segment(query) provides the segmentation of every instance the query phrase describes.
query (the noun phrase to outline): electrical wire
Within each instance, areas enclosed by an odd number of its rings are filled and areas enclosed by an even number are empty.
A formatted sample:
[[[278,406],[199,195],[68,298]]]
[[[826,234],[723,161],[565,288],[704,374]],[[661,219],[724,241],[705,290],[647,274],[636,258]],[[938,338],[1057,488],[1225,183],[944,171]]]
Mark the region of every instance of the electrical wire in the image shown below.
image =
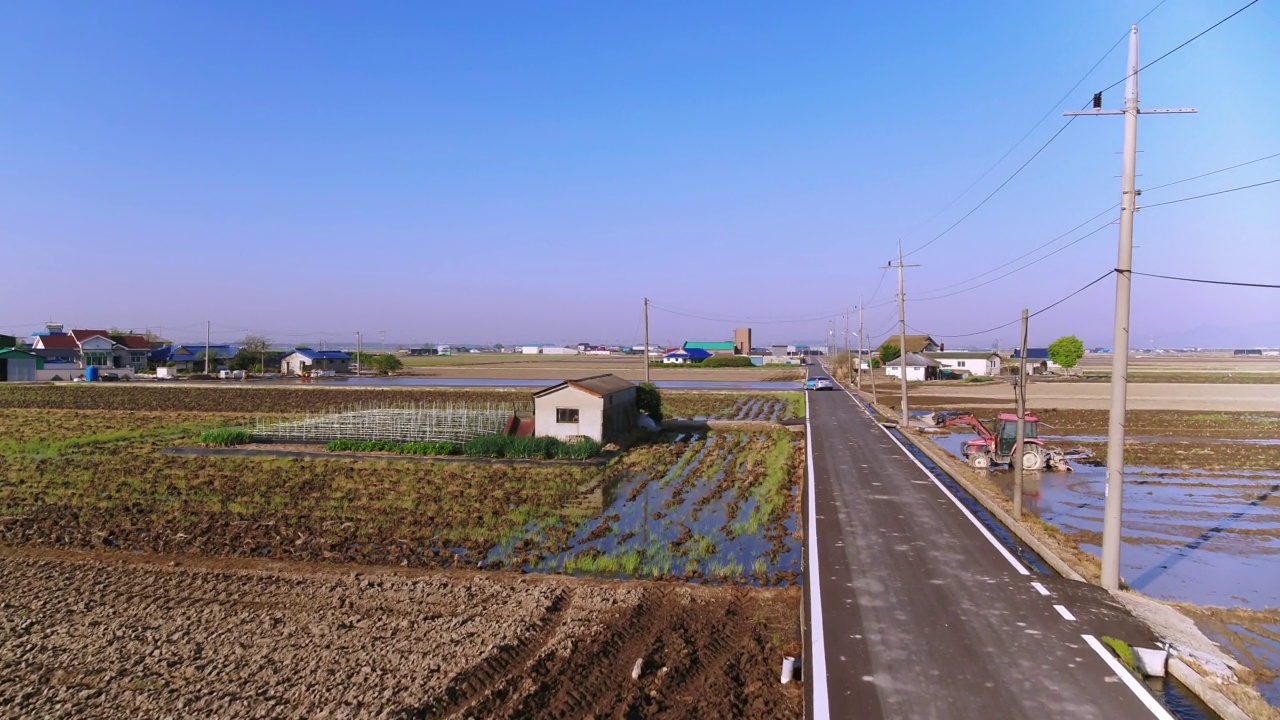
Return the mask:
[[[1210,279],[1181,277],[1158,274],[1130,271],[1130,274],[1169,280],[1198,283],[1231,286],[1261,288],[1276,289],[1280,289],[1280,284],[1251,283],[1247,282],[1214,280]]]
[[[1184,202],[1249,189],[1272,184],[1280,182],[1280,178],[1214,192],[1146,205],[1139,206],[1139,210],[1150,209],[1156,207]]]
[[[1035,317],[1063,303],[1090,288],[1116,272],[1113,268],[1071,293],[1048,305],[1028,315],[1028,318]],[[929,333],[932,337],[945,339],[964,338],[987,334],[1010,326],[1020,322],[1022,318],[1018,318],[1009,322],[976,332],[951,335],[942,335]]]
[[[715,322],[747,323],[756,324],[785,324],[811,322],[830,319],[836,317],[843,317],[844,310],[824,314],[784,319],[734,318],[710,317],[663,307],[650,302],[650,308],[680,316]]]
[[[1276,153],[1252,160],[1205,173],[1187,178],[1140,190],[1143,194],[1190,181],[1199,179],[1253,164],[1278,157],[1280,157],[1280,153]]]
[[[1125,82],[1131,77],[1152,66],[1180,50],[1234,17],[1258,2],[1260,0],[1253,0],[1242,7],[1206,29],[1150,62],[1140,66],[1138,70],[1128,75],[1103,89],[1101,92],[1105,92]]]

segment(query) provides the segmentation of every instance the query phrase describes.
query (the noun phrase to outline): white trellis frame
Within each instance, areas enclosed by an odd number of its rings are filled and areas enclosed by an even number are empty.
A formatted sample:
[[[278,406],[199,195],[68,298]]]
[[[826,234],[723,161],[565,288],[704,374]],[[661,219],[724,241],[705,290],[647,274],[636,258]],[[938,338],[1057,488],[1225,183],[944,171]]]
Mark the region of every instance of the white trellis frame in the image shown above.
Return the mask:
[[[448,405],[367,406],[322,414],[307,414],[303,419],[280,422],[257,420],[252,432],[255,437],[275,440],[306,443],[323,443],[335,440],[371,440],[405,442],[425,442],[444,441],[462,444],[474,437],[503,433],[515,412],[511,405]]]

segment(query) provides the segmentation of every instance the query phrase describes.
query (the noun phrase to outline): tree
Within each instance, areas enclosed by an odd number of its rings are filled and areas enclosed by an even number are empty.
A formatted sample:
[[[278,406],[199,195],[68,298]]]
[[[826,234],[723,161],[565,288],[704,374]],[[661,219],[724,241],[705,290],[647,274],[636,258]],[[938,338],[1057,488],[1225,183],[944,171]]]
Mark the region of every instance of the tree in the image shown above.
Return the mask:
[[[263,372],[265,354],[269,350],[271,342],[266,336],[250,334],[244,337],[240,342],[240,349],[233,361],[233,369],[250,370],[256,368],[258,372]],[[235,367],[239,359],[239,364],[247,366],[241,367]],[[241,360],[242,354],[247,356]]]
[[[1051,343],[1048,349],[1050,360],[1068,370],[1076,366],[1084,353],[1084,347],[1082,341],[1073,335],[1061,337]]]
[[[373,358],[371,364],[374,369],[384,374],[389,374],[402,368],[403,364],[399,358],[392,354],[382,354]]]
[[[897,343],[891,342],[886,342],[879,348],[879,356],[882,363],[887,364],[892,362],[901,356],[901,350]]]
[[[637,387],[636,403],[639,410],[650,417],[655,423],[660,425],[663,420],[662,400],[659,390],[652,383],[643,383]]]

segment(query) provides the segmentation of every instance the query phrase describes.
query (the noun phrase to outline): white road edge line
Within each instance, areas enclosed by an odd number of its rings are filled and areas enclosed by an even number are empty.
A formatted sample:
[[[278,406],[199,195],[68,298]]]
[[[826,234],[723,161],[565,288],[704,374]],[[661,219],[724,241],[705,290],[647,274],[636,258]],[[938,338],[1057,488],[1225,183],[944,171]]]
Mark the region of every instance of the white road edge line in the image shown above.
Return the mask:
[[[1156,700],[1137,679],[1114,658],[1111,654],[1094,636],[1086,634],[1081,636],[1086,642],[1107,664],[1111,669],[1151,712],[1157,718],[1161,720],[1174,720],[1173,716],[1163,707]]]
[[[1051,593],[1039,582],[1034,582],[1034,581],[1030,584],[1043,596],[1049,596]]]
[[[1074,615],[1063,605],[1055,604],[1053,606],[1058,613],[1067,621],[1075,621],[1076,619]]]
[[[926,467],[895,437],[882,425],[875,423],[904,453],[955,505],[973,524],[1000,554],[1022,575],[1030,575],[1030,571],[1009,552],[990,532]],[[874,422],[874,417],[858,399],[846,388],[841,387],[849,396]]]
[[[818,553],[816,511],[816,489],[813,454],[813,437],[811,423],[811,411],[807,391],[805,395],[807,470],[808,494],[808,539],[809,565],[805,584],[809,587],[810,605],[810,657],[805,659],[804,668],[805,679],[811,682],[813,690],[813,710],[812,717],[816,720],[824,720],[830,717],[822,606],[818,565]]]

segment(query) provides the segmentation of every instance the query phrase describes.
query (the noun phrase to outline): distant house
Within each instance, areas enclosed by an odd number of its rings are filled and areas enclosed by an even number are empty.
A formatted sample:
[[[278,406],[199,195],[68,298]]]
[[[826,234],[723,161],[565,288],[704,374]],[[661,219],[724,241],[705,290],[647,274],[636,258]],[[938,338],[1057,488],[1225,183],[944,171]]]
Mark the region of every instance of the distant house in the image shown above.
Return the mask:
[[[36,354],[10,347],[0,349],[0,382],[34,381],[38,379],[36,370],[43,368],[43,361]]]
[[[46,363],[74,364],[80,368],[94,367],[139,371],[146,370],[151,347],[146,337],[132,334],[111,334],[106,331],[78,329],[65,333],[61,331],[61,326],[51,325],[49,332],[34,335],[31,350]]]
[[[661,361],[665,364],[694,364],[699,363],[713,356],[711,352],[698,348],[685,349],[673,350],[664,354]]]
[[[901,352],[917,353],[930,353],[942,351],[944,347],[935,342],[929,335],[906,335],[903,339],[905,342],[905,347],[900,349]],[[887,345],[891,345],[895,346],[899,345],[900,337],[895,335],[885,340],[877,350],[877,353]]]
[[[683,344],[683,350],[687,351],[696,349],[706,351],[714,355],[731,355],[736,353],[737,345],[732,341],[688,341]]]
[[[535,434],[540,437],[553,437],[565,440],[587,437],[603,443],[612,442],[636,427],[638,412],[636,401],[636,386],[629,381],[610,374],[605,374],[560,383],[534,394],[535,413],[534,418]]]
[[[347,353],[339,351],[318,351],[307,348],[298,348],[286,354],[280,360],[281,373],[287,375],[300,375],[304,372],[327,371],[344,374],[349,373],[351,357]]]
[[[1032,375],[1039,374],[1045,374],[1051,370],[1062,368],[1050,358],[1048,348],[1028,348],[1026,357],[1027,363],[1027,373]],[[1017,375],[1017,369],[1020,365],[1021,358],[1020,349],[1015,349],[1010,359],[1009,372]]]
[[[538,354],[553,355],[578,355],[580,351],[576,348],[569,348],[548,344],[522,345],[520,349],[521,354],[534,355]]]
[[[17,339],[16,337],[3,334],[0,334],[0,348],[12,348],[17,347]]]
[[[182,372],[204,372],[206,345],[168,345],[152,351],[150,357],[152,364],[159,366],[171,366]],[[210,359],[209,370],[214,371],[223,366],[238,352],[232,345],[208,345],[207,350]]]
[[[904,363],[906,368],[906,379],[910,382],[932,380],[937,379],[941,366],[940,362],[924,355],[913,352],[909,352],[885,365],[885,371],[888,376],[898,378],[902,376]]]
[[[937,351],[924,354],[928,357],[937,360],[943,369],[961,370],[971,375],[990,376],[998,376],[1001,371],[1002,358],[998,353],[990,352]]]

